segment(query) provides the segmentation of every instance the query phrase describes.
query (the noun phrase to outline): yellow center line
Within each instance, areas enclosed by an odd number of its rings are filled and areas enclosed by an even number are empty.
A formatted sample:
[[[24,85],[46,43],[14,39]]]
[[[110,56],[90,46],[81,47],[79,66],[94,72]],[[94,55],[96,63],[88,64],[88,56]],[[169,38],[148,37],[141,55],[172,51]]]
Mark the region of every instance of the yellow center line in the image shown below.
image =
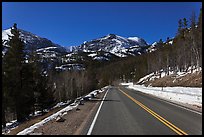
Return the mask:
[[[123,91],[119,88],[119,90],[134,102],[137,104],[152,115],[153,116],[159,120],[161,122],[171,129],[175,132],[180,135],[189,135],[186,133],[182,130],[177,127],[162,117],[147,107],[138,101],[136,100],[132,97]]]

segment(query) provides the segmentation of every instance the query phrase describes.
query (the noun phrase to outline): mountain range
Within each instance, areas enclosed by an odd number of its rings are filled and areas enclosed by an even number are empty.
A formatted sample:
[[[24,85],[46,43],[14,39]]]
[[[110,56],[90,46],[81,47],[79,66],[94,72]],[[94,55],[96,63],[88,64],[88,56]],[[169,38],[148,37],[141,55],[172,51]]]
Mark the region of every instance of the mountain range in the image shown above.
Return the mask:
[[[25,45],[25,50],[29,51],[34,49],[42,58],[46,59],[50,58],[53,60],[59,60],[59,57],[63,65],[67,63],[69,63],[69,64],[64,66],[70,66],[70,63],[73,65],[73,62],[82,61],[86,58],[99,61],[107,61],[112,59],[113,58],[117,58],[140,55],[147,52],[150,52],[157,49],[155,49],[157,43],[156,42],[151,45],[148,45],[146,41],[142,38],[136,37],[130,37],[126,38],[115,34],[109,34],[100,38],[94,39],[90,41],[86,41],[80,45],[79,46],[75,46],[65,47],[58,44],[56,44],[50,40],[46,39],[48,38],[43,38],[32,33],[21,29],[19,29],[20,34],[20,38],[21,38]],[[7,29],[2,31],[2,42],[3,46],[2,51],[2,56],[4,56],[6,52],[9,47],[8,43],[9,39],[9,35],[11,35],[11,29]],[[60,68],[60,66],[57,67]]]

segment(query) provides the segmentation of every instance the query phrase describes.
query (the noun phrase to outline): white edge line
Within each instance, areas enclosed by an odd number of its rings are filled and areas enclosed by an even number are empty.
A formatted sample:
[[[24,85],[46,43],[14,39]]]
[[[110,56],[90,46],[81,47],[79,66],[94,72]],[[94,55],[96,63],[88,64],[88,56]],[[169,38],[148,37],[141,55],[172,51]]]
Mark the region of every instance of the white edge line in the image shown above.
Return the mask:
[[[91,135],[91,133],[95,124],[97,118],[103,103],[106,96],[109,90],[110,89],[108,89],[102,100],[102,101],[98,109],[93,121],[92,122],[92,123],[88,131],[87,135]]]
[[[139,90],[135,90],[135,91],[138,91],[147,94],[147,95],[151,95],[159,100],[164,102],[167,103],[195,113],[200,115],[202,115],[202,112],[199,112],[186,107],[181,105],[178,105],[176,103],[174,103],[168,100],[165,100],[165,99],[159,97],[152,94],[148,94],[148,93],[143,92]],[[134,90],[134,89],[133,89]]]
[[[202,115],[202,113],[188,108],[184,106],[178,105],[175,103],[173,103],[169,101],[164,100],[159,98],[160,100],[169,104],[179,107],[192,112],[196,113],[200,115]]]

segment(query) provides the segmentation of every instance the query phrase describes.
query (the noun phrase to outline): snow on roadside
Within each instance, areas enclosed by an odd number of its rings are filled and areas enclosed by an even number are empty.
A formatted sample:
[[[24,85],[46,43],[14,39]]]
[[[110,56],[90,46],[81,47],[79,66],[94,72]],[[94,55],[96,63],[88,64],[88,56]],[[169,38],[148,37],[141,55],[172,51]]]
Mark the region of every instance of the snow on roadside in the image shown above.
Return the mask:
[[[78,99],[83,99],[83,97],[79,97],[79,98],[76,99],[75,102],[69,105],[63,109],[46,118],[39,122],[25,129],[17,134],[18,135],[28,135],[30,133],[34,131],[34,129],[38,128],[51,120],[56,119],[54,118],[58,118],[56,117],[60,115],[61,116],[62,116],[68,113],[66,112],[69,111],[77,107],[78,106],[78,102],[77,104],[76,101]],[[97,92],[101,93],[101,92],[105,91],[106,87],[107,88],[109,87],[107,86],[105,87],[100,90],[95,90],[86,95],[85,97],[87,97],[91,98],[93,96],[90,94],[94,94],[94,97],[97,93]]]
[[[8,133],[7,134],[12,130],[16,128],[17,128],[20,123],[18,122],[16,121],[18,120],[14,120],[12,121],[11,121],[7,123],[6,124],[6,128],[3,128],[3,125],[2,127],[2,134]],[[49,109],[44,109],[45,112],[48,112],[53,109],[67,105],[72,101],[70,100],[69,100],[65,102],[60,102],[55,105],[55,106],[48,110]],[[41,115],[41,111],[35,111],[33,116],[33,114],[28,115],[31,117],[41,116],[39,115]]]
[[[11,121],[6,123],[6,127],[4,129],[2,124],[2,135],[6,133],[8,133],[12,130],[18,127],[19,124],[20,123],[16,121],[18,120],[13,120]]]
[[[46,123],[51,120],[54,119],[59,115],[63,116],[65,113],[66,112],[73,109],[74,108],[78,106],[78,104],[72,104],[68,106],[54,114],[50,116],[35,124],[30,127],[25,129],[17,134],[18,135],[26,135],[32,132],[33,130],[34,132],[34,129],[38,128]]]
[[[121,83],[121,85],[125,85],[129,87],[128,88],[132,89],[149,94],[165,99],[186,104],[195,105],[202,107],[202,88],[183,87],[154,87],[148,86],[150,87],[146,87],[143,85],[133,85],[133,83]]]
[[[55,105],[52,109],[63,106],[67,105],[72,101],[70,100],[69,100],[65,102],[60,102]]]

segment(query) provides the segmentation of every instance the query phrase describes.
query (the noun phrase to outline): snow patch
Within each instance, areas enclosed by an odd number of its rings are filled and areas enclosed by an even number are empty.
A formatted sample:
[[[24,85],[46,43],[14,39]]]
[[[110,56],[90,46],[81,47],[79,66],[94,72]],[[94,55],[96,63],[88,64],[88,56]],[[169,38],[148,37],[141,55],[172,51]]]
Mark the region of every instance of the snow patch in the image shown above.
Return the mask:
[[[129,87],[127,88],[133,89],[137,92],[138,91],[153,95],[164,99],[170,100],[176,102],[180,102],[186,104],[196,105],[202,107],[202,88],[183,87],[152,87],[150,86],[146,87],[143,85],[133,85],[133,83],[122,83],[122,85],[125,85]]]
[[[38,52],[43,50],[44,51],[50,49],[56,49],[58,47],[46,47],[48,48],[43,48],[35,50]]]
[[[108,58],[101,56],[96,56],[98,57],[94,57],[93,60],[110,60]]]
[[[3,30],[2,33],[2,40],[8,40],[9,38],[8,34],[9,35],[12,36],[11,31],[11,29],[6,29],[8,30]]]
[[[90,54],[87,56],[94,57],[98,55],[95,53],[91,53],[93,54]]]
[[[172,44],[173,44],[173,40],[172,40],[167,43]]]
[[[133,41],[139,42],[140,40],[140,38],[136,37],[129,37],[127,38]]]

